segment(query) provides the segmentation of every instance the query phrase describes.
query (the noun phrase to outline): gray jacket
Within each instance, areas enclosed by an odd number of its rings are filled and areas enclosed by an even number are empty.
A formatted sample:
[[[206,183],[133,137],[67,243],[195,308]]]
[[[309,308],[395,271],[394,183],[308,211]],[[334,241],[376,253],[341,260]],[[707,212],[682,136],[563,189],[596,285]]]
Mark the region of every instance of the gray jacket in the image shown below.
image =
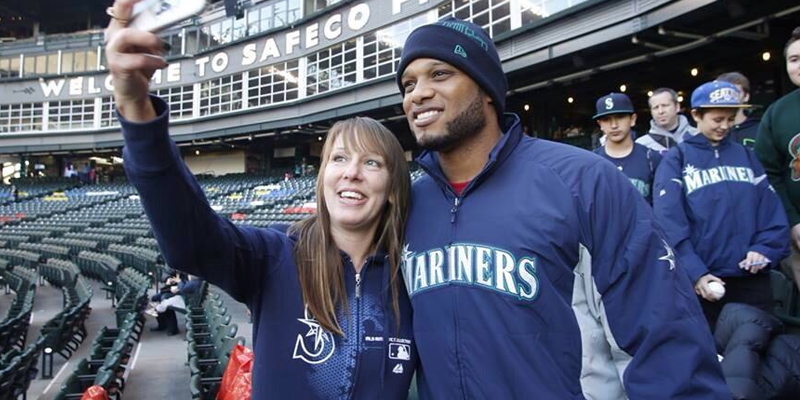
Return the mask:
[[[693,136],[697,134],[698,130],[689,124],[688,119],[682,115],[678,115],[678,129],[673,133],[660,127],[651,118],[649,133],[637,139],[636,142],[648,148],[663,154],[672,147],[682,142],[686,135]]]

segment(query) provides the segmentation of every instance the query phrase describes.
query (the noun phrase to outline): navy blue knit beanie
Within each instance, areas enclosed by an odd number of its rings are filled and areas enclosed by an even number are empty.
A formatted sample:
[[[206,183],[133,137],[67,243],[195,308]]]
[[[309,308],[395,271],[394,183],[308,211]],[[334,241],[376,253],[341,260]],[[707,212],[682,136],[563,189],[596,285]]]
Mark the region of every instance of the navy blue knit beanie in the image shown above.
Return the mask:
[[[449,17],[432,24],[424,25],[414,30],[406,40],[396,76],[396,80],[402,95],[404,91],[401,77],[407,66],[414,60],[420,58],[430,58],[446,62],[461,70],[473,79],[492,99],[499,120],[501,120],[505,109],[505,101],[508,85],[506,77],[503,71],[497,50],[488,34],[480,27],[472,23]]]

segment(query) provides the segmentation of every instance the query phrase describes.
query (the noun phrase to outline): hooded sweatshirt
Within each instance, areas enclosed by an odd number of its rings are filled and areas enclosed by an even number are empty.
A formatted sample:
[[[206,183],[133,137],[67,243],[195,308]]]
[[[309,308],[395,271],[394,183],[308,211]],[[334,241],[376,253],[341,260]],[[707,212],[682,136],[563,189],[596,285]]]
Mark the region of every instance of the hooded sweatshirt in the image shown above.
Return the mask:
[[[774,266],[788,254],[788,223],[779,200],[766,178],[763,168],[752,151],[732,141],[728,135],[715,147],[704,135],[700,134],[685,141],[667,153],[657,171],[654,192],[654,211],[659,222],[663,226],[668,240],[683,261],[692,283],[707,273],[720,277],[744,277],[752,274],[738,267],[739,262],[745,259],[748,251],[758,252],[768,258]]]
[[[404,275],[414,311],[414,333],[421,361],[418,379],[421,400],[501,399],[505,400],[624,399],[730,399],[717,359],[712,338],[690,285],[670,247],[661,238],[648,205],[624,175],[605,159],[579,148],[524,136],[517,115],[505,114],[505,132],[490,153],[485,167],[457,197],[443,173],[436,153],[424,152],[417,160],[427,173],[414,184],[403,259]]]
[[[678,115],[678,126],[674,132],[664,129],[659,126],[651,118],[649,133],[637,139],[635,142],[662,154],[671,148],[680,143],[687,137],[693,136],[697,134],[697,129],[689,124],[688,119],[682,115]]]
[[[760,119],[756,117],[750,116],[743,122],[731,128],[729,135],[734,143],[739,143],[752,150],[754,150],[756,140],[758,133],[760,123]]]
[[[367,259],[358,275],[347,254],[342,253],[348,310],[339,305],[336,316],[345,335],[335,335],[322,328],[304,305],[293,251],[297,239],[276,230],[237,226],[213,212],[194,177],[181,159],[179,150],[168,136],[168,105],[158,98],[151,97],[158,117],[148,123],[132,123],[118,115],[126,145],[123,151],[127,175],[137,190],[167,264],[201,277],[223,289],[235,299],[246,304],[253,314],[253,346],[255,358],[252,377],[252,399],[309,399],[344,400],[406,399],[417,358],[411,334],[411,309],[404,292],[399,298],[400,316],[399,327],[390,304],[389,267],[385,254],[378,253]]]
[[[800,88],[781,98],[769,107],[762,118],[756,144],[756,151],[760,160],[763,164],[770,181],[780,198],[792,227],[800,223]]]

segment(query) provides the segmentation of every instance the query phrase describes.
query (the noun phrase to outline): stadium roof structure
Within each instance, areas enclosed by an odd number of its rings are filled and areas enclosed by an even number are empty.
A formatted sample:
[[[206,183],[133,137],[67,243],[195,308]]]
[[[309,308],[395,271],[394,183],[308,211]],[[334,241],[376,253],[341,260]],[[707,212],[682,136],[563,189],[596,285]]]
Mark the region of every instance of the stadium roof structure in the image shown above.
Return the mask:
[[[3,0],[0,4],[0,41],[4,38],[24,38],[33,36],[37,32],[52,34],[61,33],[72,33],[85,30],[104,27],[109,22],[105,10],[114,0]],[[223,0],[210,0],[212,4]]]

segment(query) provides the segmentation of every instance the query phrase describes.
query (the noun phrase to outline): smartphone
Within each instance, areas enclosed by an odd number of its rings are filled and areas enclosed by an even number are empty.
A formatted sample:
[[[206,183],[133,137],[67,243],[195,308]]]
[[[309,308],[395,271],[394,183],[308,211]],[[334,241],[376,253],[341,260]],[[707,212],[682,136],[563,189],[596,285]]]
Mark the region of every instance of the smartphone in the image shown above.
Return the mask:
[[[197,15],[204,11],[207,5],[207,0],[142,0],[134,5],[130,22],[127,26],[152,32],[156,32],[163,29]]]

